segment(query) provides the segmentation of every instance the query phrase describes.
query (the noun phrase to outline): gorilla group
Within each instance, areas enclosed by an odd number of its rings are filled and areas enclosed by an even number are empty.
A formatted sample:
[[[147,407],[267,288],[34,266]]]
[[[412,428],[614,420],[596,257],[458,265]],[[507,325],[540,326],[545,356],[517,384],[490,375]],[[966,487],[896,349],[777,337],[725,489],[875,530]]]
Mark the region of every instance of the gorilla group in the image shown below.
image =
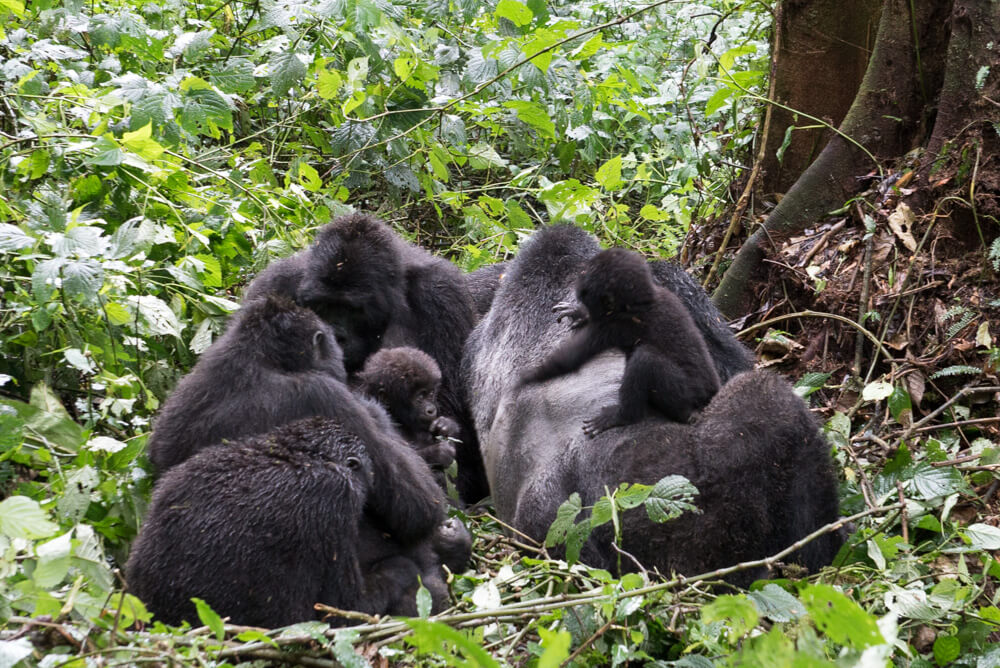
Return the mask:
[[[684,476],[698,488],[699,514],[686,514],[666,524],[653,524],[639,508],[623,513],[621,547],[644,565],[668,573],[696,574],[776,552],[838,517],[836,486],[828,448],[806,406],[785,381],[768,372],[753,371],[752,358],[735,340],[703,292],[683,271],[657,262],[650,267],[655,280],[680,300],[664,300],[661,290],[644,287],[649,275],[640,270],[628,282],[619,274],[588,275],[604,263],[596,240],[573,226],[552,226],[535,233],[508,267],[493,297],[491,309],[472,332],[466,346],[465,367],[467,390],[496,510],[500,519],[539,541],[543,540],[560,504],[576,491],[586,507],[622,482],[653,484],[670,473]],[[656,363],[679,381],[693,376],[698,393],[690,397],[673,386],[669,395],[651,401],[658,379],[628,387],[632,363],[621,352],[636,354],[647,345],[662,359]],[[642,417],[642,407],[615,429],[597,430],[585,426],[617,401],[649,402],[660,410]],[[580,558],[590,565],[614,569],[618,560],[610,531],[601,528],[586,542]],[[832,533],[808,544],[791,558],[812,569],[829,563],[840,544]],[[575,291],[592,322],[564,317]],[[638,300],[637,324],[615,314],[624,305],[631,307]],[[733,581],[743,585],[765,574],[759,571],[733,575]],[[702,411],[693,423],[676,420],[694,408]],[[705,402],[705,393],[719,378],[724,384]],[[695,324],[677,316],[678,303],[684,306]],[[611,257],[610,267],[627,268],[620,255]],[[527,368],[528,379],[547,380],[525,384],[520,373]],[[682,368],[677,355],[690,356]]]
[[[837,498],[828,451],[805,405],[778,376],[753,370],[753,357],[733,336],[703,290],[679,267],[619,250],[601,251],[595,239],[571,225],[545,228],[524,243],[516,259],[462,276],[452,265],[406,242],[371,215],[351,214],[322,227],[311,247],[266,269],[247,289],[242,308],[164,404],[149,441],[149,457],[160,475],[147,518],[126,567],[128,585],[164,621],[192,620],[192,597],[200,597],[236,623],[275,626],[313,618],[315,602],[377,614],[415,614],[415,594],[421,583],[429,590],[435,611],[448,605],[447,571],[463,571],[471,554],[471,537],[460,521],[447,519],[442,470],[457,461],[459,491],[468,503],[490,494],[500,519],[535,539],[543,540],[560,504],[577,491],[588,506],[620,482],[652,483],[669,474],[685,475],[699,490],[699,513],[654,526],[640,510],[623,513],[623,548],[647,567],[690,574],[771,554],[837,517]],[[610,532],[601,527],[584,546],[583,561],[612,569],[617,560]],[[839,544],[833,535],[810,543],[792,557],[811,569],[828,563]],[[764,574],[756,571],[733,578],[740,585]]]

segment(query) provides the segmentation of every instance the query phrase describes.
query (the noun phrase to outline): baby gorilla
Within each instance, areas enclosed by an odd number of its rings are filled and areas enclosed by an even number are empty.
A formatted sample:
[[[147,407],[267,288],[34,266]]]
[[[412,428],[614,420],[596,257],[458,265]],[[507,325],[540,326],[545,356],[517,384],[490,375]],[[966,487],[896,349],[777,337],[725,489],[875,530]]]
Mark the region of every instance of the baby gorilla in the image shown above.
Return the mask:
[[[437,398],[442,375],[437,364],[430,356],[418,349],[409,347],[400,347],[380,350],[367,359],[362,371],[357,375],[357,389],[364,394],[375,399],[384,406],[395,421],[402,436],[432,468],[442,470],[448,468],[455,459],[455,447],[449,439],[458,439],[460,428],[455,420],[439,414]]]
[[[638,254],[622,249],[609,249],[599,253],[588,261],[575,286],[578,307],[562,302],[553,309],[561,318],[568,317],[574,332],[540,364],[522,374],[522,384],[536,383],[572,372],[603,351],[616,348],[626,354],[626,365],[617,405],[605,406],[597,416],[584,421],[584,431],[590,438],[610,428],[639,422],[649,405],[673,421],[686,422],[710,401],[720,387],[720,381],[704,340],[685,306],[672,292],[657,285],[645,260]]]

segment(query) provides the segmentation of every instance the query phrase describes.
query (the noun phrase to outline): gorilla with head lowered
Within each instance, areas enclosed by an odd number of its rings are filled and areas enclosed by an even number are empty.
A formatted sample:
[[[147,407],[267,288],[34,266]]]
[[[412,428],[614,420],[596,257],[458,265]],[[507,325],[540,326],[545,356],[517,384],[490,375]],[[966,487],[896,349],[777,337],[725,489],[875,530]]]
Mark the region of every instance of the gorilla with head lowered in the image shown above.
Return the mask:
[[[274,627],[316,618],[315,603],[376,614],[416,614],[415,595],[421,580],[431,593],[435,611],[448,606],[448,591],[441,565],[460,570],[468,560],[471,544],[468,532],[454,519],[441,523],[440,506],[407,476],[413,472],[393,459],[401,453],[365,437],[342,420],[311,418],[280,427],[267,434],[212,446],[170,469],[156,485],[148,516],[134,544],[125,570],[129,588],[163,621],[173,624],[198,620],[192,597],[204,599],[215,611],[239,624]]]
[[[440,367],[442,378],[440,398],[442,414],[454,419],[463,427],[456,455],[459,467],[458,488],[466,500],[476,500],[488,492],[474,435],[461,394],[460,369],[463,344],[477,319],[464,276],[453,264],[403,240],[385,224],[368,214],[355,213],[340,217],[319,230],[313,244],[302,252],[268,266],[247,288],[244,299],[251,300],[267,294],[282,294],[313,310],[332,327],[344,352],[344,364],[349,374],[359,371],[368,357],[381,347],[412,346],[430,355]]]
[[[752,369],[751,357],[733,337],[703,291],[682,270],[653,263],[653,276],[681,299],[705,341],[722,385],[693,425],[654,415],[586,437],[582,425],[617,398],[626,366],[622,352],[608,350],[593,357],[576,371],[532,385],[521,385],[519,372],[539,365],[575,334],[570,322],[552,316],[553,307],[571,298],[577,277],[600,249],[595,239],[573,226],[553,226],[539,231],[523,245],[498,288],[491,309],[469,337],[466,350],[467,389],[498,517],[535,539],[543,540],[560,504],[576,491],[589,506],[620,482],[652,484],[671,473],[685,476],[700,490],[696,502],[703,514],[686,514],[666,524],[653,524],[641,509],[628,510],[622,517],[623,548],[647,567],[691,575],[774,553],[838,517],[837,494],[828,448],[805,404],[780,377]],[[585,544],[580,557],[592,566],[615,568],[618,561],[611,534],[602,527]],[[840,541],[830,534],[801,548],[791,559],[813,569],[830,562]],[[731,579],[742,585],[764,574],[760,571],[735,574]],[[660,333],[669,342],[672,331]]]
[[[268,296],[245,304],[231,319],[228,329],[205,353],[166,401],[150,439],[150,457],[161,473],[155,496],[169,499],[154,508],[137,544],[138,590],[163,601],[153,609],[174,619],[190,597],[212,589],[200,579],[231,549],[240,551],[243,566],[278,554],[267,532],[239,528],[250,505],[268,509],[274,522],[286,523],[290,542],[313,540],[317,517],[297,523],[301,493],[282,498],[277,490],[296,490],[299,484],[329,485],[332,496],[313,509],[334,517],[335,528],[358,533],[359,542],[337,543],[337,554],[354,555],[362,574],[381,573],[365,586],[386,590],[383,600],[416,587],[419,573],[440,605],[448,598],[440,571],[441,563],[460,569],[462,547],[443,554],[440,548],[469,538],[444,518],[445,499],[428,466],[398,436],[383,408],[373,401],[363,400],[348,391],[341,352],[328,325],[311,311],[282,297]],[[175,540],[191,544],[192,574],[176,581],[184,583],[179,604],[161,590],[172,588],[168,567],[183,568],[183,561],[170,567]],[[313,416],[329,418],[335,423],[313,439],[307,427],[283,427],[286,423]],[[318,476],[324,469],[340,473],[332,479],[302,479],[287,462],[300,462]],[[356,594],[354,580],[347,579],[340,593],[349,598]],[[176,500],[201,499],[196,512]],[[286,619],[276,606],[258,614],[275,613],[270,619]],[[279,579],[261,587],[284,587],[289,582]],[[258,615],[250,608],[234,607],[234,613]],[[385,604],[385,610],[403,610],[402,603]],[[442,543],[433,536],[451,536]],[[282,596],[273,592],[278,607]]]

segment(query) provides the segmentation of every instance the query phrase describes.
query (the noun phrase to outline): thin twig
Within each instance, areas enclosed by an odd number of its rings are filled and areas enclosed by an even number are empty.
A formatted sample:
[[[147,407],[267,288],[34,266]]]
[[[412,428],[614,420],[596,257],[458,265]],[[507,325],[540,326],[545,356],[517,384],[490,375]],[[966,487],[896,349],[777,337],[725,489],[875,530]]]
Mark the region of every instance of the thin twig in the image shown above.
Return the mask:
[[[580,654],[610,628],[614,618],[610,619],[574,650],[561,665],[560,668],[564,668],[574,661]]]
[[[901,524],[903,541],[907,544],[909,544],[908,522],[908,518],[902,481],[897,479],[896,485],[899,501],[901,508]]]

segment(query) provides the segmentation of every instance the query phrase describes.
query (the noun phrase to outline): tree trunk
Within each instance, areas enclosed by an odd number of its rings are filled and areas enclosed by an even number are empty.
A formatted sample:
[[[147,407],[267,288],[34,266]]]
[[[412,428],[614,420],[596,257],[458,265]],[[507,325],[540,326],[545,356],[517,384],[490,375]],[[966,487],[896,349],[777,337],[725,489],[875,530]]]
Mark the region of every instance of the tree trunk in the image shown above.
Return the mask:
[[[901,156],[913,147],[923,145],[927,138],[930,114],[942,88],[952,8],[952,2],[911,2],[907,0],[885,0],[871,58],[863,80],[836,136],[829,141],[818,157],[799,177],[765,222],[744,243],[712,297],[722,312],[731,319],[746,311],[748,290],[764,257],[790,236],[821,220],[828,212],[842,207],[864,184],[859,178],[876,169],[881,176],[883,160]],[[981,4],[988,23],[995,28],[998,21],[995,11],[989,15],[990,0],[959,0],[955,5]],[[825,0],[823,11],[839,14],[843,5],[837,0]]]
[[[774,37],[775,86],[774,100],[784,106],[771,108],[771,126],[764,140],[765,152],[761,167],[760,191],[785,193],[834,135],[829,128],[815,127],[816,123],[790,110],[797,110],[823,120],[834,127],[841,123],[849,109],[863,78],[874,41],[882,0],[844,0],[837,11],[830,11],[828,0],[799,0],[779,5],[775,18]],[[794,126],[787,145],[780,160],[777,154],[786,140],[786,132]]]

